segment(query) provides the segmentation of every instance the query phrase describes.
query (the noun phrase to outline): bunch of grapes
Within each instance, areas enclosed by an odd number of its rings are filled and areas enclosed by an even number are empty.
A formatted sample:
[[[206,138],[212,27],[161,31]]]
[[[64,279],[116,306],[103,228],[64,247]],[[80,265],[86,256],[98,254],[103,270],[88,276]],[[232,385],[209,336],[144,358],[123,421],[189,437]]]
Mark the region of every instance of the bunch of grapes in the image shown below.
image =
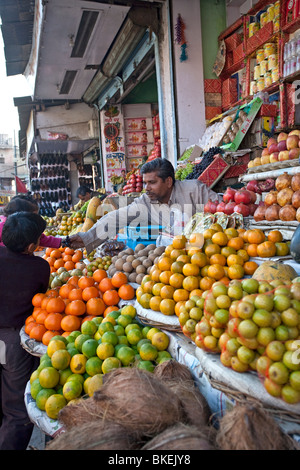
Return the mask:
[[[222,154],[225,152],[219,147],[212,147],[206,152],[204,154],[202,158],[200,163],[194,165],[192,172],[187,175],[186,180],[194,179],[198,179],[198,178],[203,172],[212,162],[214,158],[214,156],[221,153]]]
[[[187,178],[187,177],[193,170],[194,166],[192,163],[188,162],[185,166],[185,167],[178,168],[175,173],[175,177],[177,180],[181,180],[181,181]]]

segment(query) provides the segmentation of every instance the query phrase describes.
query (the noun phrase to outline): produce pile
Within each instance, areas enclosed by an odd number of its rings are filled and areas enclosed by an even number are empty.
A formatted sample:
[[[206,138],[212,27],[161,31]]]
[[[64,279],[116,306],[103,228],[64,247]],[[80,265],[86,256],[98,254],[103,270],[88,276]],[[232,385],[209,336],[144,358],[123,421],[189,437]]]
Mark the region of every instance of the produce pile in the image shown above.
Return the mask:
[[[105,315],[112,309],[118,310],[118,303],[122,300],[132,300],[135,296],[135,291],[133,287],[127,283],[127,277],[121,273],[116,273],[112,278],[108,278],[106,270],[98,269],[93,272],[92,276],[72,276],[68,278],[65,284],[51,288],[45,293],[38,293],[32,298],[33,312],[25,321],[25,332],[29,337],[47,345],[52,337],[58,335],[62,335],[67,336],[71,332],[79,329],[82,322],[100,316]]]
[[[278,255],[282,256],[289,253],[289,243],[284,242],[281,232],[277,230],[272,231],[266,236],[263,231],[256,229],[250,230],[230,228],[224,229],[218,224],[213,224],[202,233],[193,233],[188,240],[184,235],[175,236],[172,242],[160,256],[158,260],[145,276],[136,291],[137,300],[143,308],[161,312],[166,315],[178,315],[180,305],[192,295],[198,295],[210,288],[215,281],[222,281],[226,283],[235,279],[242,279],[246,275],[253,275],[258,267],[258,263],[250,258],[255,257],[268,258]]]
[[[70,402],[86,394],[90,396],[103,385],[103,376],[112,370],[124,367],[134,367],[153,372],[156,365],[170,359],[171,356],[167,350],[169,343],[169,339],[167,335],[157,328],[142,325],[135,320],[136,312],[134,306],[128,305],[121,308],[96,317],[91,320],[84,320],[79,328],[71,332],[68,336],[56,335],[49,341],[46,353],[41,357],[39,366],[32,374],[30,378],[30,387],[32,398],[36,401],[36,405],[40,410],[45,411],[50,418],[57,419],[59,411]]]
[[[139,170],[135,170],[127,177],[126,182],[122,189],[122,195],[127,195],[132,193],[141,192],[143,189],[143,178]]]
[[[120,251],[117,255],[112,257],[110,266],[107,273],[111,276],[119,271],[125,274],[128,278],[128,282],[141,284],[145,274],[150,272],[151,267],[158,261],[158,257],[164,252],[165,248],[163,247],[158,247],[154,244],[145,245],[141,243],[136,245],[135,249],[130,248]]]
[[[187,180],[194,179],[198,179],[198,178],[203,172],[213,161],[215,156],[219,154],[223,154],[225,152],[219,147],[212,147],[204,153],[199,163],[193,165],[193,168],[191,172],[187,175],[185,179]]]
[[[290,176],[286,171],[275,179],[275,188],[266,195],[262,204],[260,204],[254,213],[254,221],[261,221],[266,220],[269,221],[274,221],[279,220],[284,222],[289,221],[300,221],[300,172]]]
[[[261,157],[257,157],[250,161],[247,168],[253,168],[262,165],[290,160],[298,159],[300,155],[300,139],[299,141],[300,134],[300,130],[293,130],[288,134],[284,132],[280,132],[276,140],[274,137],[268,139],[267,148],[263,149],[262,152]]]
[[[300,403],[300,366],[297,350],[297,344],[300,337],[300,288],[299,277],[292,282],[287,279],[277,279],[270,281],[260,281],[252,277],[247,279],[231,281],[228,286],[221,282],[214,283],[211,289],[205,292],[200,296],[194,296],[180,307],[179,320],[184,332],[193,339],[198,347],[212,353],[219,353],[222,364],[238,372],[256,371],[263,382],[265,388],[270,395],[281,399],[290,404]]]

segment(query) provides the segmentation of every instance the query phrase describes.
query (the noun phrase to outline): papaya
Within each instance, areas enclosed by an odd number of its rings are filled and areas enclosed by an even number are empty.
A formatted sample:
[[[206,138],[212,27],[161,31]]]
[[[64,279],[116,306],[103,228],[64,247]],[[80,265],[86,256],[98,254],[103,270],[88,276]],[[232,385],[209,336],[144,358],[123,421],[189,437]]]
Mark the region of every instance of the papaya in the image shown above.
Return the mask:
[[[93,226],[95,222],[91,218],[87,217],[86,217],[82,227],[81,227],[80,231],[82,232],[86,232]]]
[[[296,276],[297,278],[297,273],[293,267],[287,264],[275,261],[265,261],[258,267],[251,277],[259,281],[271,281],[277,279],[284,281],[292,281]]]
[[[95,224],[96,221],[96,212],[98,207],[101,203],[101,201],[99,197],[96,196],[91,198],[87,207],[86,213],[86,217],[87,219],[91,219]]]

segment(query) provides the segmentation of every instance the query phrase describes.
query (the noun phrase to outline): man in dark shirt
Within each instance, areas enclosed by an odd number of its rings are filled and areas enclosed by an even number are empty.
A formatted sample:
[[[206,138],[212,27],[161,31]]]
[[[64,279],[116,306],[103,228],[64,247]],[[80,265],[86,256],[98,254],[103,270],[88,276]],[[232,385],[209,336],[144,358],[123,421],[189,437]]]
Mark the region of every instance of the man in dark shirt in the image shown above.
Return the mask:
[[[9,216],[3,228],[2,239],[5,246],[0,248],[0,270],[1,274],[0,289],[0,343],[1,348],[0,367],[0,450],[25,450],[31,437],[33,426],[29,419],[24,401],[24,391],[31,374],[37,368],[37,358],[31,355],[21,346],[19,333],[24,324],[26,319],[33,311],[32,299],[35,294],[40,292],[45,293],[48,287],[50,272],[49,264],[43,259],[34,255],[34,251],[39,244],[40,237],[46,227],[46,223],[42,217],[35,213],[19,212]]]

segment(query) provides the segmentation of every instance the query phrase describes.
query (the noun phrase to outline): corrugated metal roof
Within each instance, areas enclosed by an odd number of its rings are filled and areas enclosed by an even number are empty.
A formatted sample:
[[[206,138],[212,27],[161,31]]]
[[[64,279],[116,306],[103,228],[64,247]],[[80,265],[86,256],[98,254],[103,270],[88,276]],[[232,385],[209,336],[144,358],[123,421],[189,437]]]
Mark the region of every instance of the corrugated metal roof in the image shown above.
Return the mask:
[[[4,44],[4,51],[6,62],[6,66],[7,76],[23,74],[29,59],[31,50],[33,32],[35,0],[0,0],[0,15],[2,23],[1,27]]]

